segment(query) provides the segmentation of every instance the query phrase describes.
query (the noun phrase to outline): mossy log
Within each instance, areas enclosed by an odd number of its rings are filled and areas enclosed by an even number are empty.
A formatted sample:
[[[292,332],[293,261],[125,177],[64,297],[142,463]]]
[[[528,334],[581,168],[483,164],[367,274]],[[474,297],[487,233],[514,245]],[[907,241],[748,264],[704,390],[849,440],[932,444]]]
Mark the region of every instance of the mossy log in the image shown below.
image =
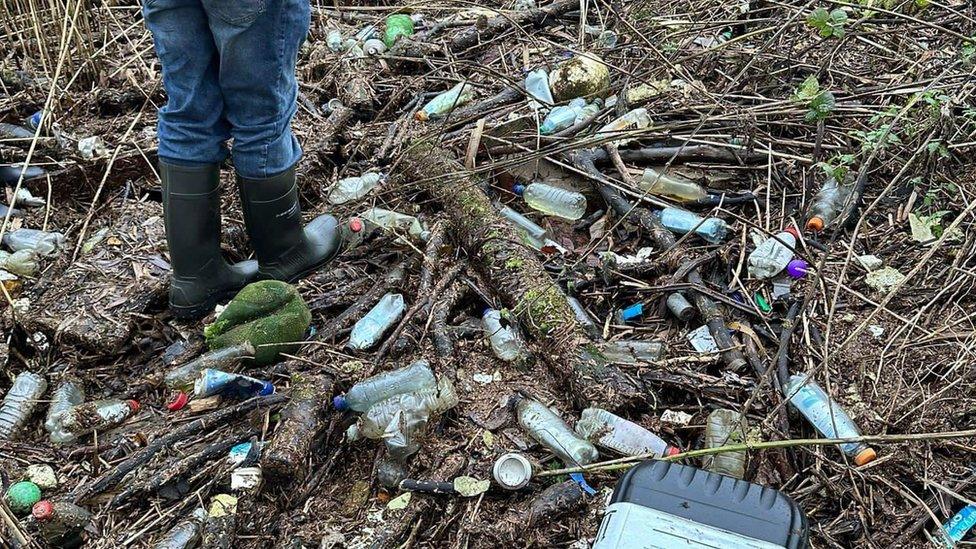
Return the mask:
[[[615,408],[645,398],[645,389],[638,381],[602,360],[576,320],[565,295],[546,273],[533,251],[522,244],[516,229],[496,212],[476,175],[469,172],[447,151],[429,142],[414,144],[405,151],[399,170],[440,202],[449,213],[454,234],[470,258],[471,263],[505,305],[516,315],[522,326],[540,346],[541,355],[554,374],[569,385],[577,403],[595,402]]]

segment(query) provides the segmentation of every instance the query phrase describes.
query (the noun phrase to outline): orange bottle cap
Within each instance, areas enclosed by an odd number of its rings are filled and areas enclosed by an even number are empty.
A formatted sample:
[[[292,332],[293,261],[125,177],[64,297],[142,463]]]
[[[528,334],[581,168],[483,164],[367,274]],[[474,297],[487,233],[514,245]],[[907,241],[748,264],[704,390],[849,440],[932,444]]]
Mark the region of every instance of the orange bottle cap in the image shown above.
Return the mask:
[[[806,226],[807,230],[815,232],[821,231],[824,227],[824,220],[818,216],[814,216],[808,220]]]
[[[866,448],[857,454],[854,460],[856,465],[861,466],[871,462],[877,458],[877,455],[875,450],[871,448]]]

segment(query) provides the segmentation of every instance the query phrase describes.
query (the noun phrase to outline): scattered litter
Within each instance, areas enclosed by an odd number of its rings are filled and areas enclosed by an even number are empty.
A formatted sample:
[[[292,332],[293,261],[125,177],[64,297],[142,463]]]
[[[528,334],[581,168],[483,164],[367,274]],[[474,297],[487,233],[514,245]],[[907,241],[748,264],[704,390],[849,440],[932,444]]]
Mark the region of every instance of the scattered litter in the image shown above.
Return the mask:
[[[704,325],[689,332],[686,337],[689,342],[696,351],[700,353],[713,353],[719,350],[717,343],[711,334],[707,325]]]
[[[682,426],[689,425],[693,416],[685,412],[672,410],[665,410],[661,417],[661,422]]]

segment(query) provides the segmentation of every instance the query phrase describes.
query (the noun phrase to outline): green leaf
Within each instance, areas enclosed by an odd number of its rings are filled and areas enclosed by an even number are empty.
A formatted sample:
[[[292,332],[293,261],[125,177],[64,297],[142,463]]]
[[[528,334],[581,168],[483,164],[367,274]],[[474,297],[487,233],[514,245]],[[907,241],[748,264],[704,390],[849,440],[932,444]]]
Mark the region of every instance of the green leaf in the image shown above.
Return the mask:
[[[819,81],[815,75],[808,76],[795,92],[795,98],[798,102],[807,103],[811,101],[819,95],[820,91]]]

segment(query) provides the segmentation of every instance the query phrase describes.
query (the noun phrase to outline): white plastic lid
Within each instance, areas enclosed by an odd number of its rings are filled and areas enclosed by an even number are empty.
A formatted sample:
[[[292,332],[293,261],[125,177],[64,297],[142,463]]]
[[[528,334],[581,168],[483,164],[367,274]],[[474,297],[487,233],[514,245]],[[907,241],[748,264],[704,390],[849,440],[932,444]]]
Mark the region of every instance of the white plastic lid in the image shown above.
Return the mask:
[[[498,458],[495,463],[493,469],[493,477],[498,484],[505,489],[510,490],[517,490],[527,485],[532,475],[532,468],[530,463],[525,457],[520,454],[514,453],[507,453]]]

